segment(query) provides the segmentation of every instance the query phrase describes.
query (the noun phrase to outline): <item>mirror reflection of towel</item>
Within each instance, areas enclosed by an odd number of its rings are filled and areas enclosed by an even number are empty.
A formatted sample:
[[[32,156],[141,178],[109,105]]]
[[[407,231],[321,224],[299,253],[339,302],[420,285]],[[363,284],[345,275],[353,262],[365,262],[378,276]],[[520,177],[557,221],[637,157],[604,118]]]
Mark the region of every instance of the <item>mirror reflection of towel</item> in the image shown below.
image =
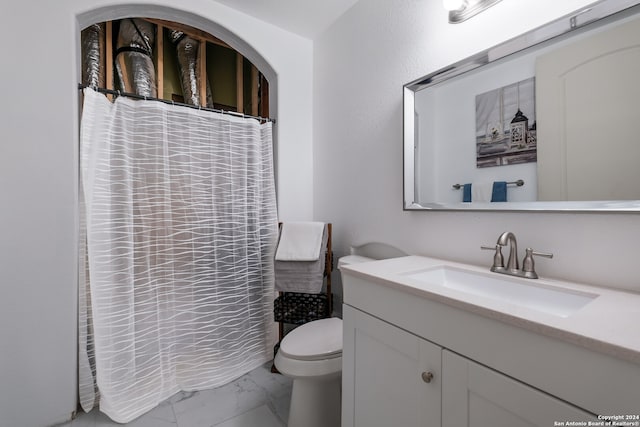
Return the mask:
[[[463,202],[487,202],[491,201],[492,193],[492,182],[477,182],[472,184],[463,184]]]
[[[507,181],[497,181],[493,183],[492,189],[492,193],[491,202],[507,202]]]
[[[492,197],[493,183],[489,182],[479,182],[477,183],[473,183],[471,188],[472,198],[472,202],[490,202]]]
[[[472,184],[468,183],[463,185],[463,202],[470,202],[472,201],[472,197],[471,190]]]
[[[506,181],[497,181],[492,183],[488,182],[484,183],[463,184],[463,202],[507,202],[507,185]]]

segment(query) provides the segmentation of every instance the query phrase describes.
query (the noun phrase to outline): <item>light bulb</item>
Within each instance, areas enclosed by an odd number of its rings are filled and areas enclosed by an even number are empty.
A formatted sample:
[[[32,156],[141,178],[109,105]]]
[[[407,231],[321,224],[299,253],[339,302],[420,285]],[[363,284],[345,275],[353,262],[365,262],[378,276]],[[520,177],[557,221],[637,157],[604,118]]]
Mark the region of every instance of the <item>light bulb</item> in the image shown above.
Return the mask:
[[[443,0],[443,5],[445,9],[450,11],[454,10],[458,10],[462,8],[465,4],[465,0]]]

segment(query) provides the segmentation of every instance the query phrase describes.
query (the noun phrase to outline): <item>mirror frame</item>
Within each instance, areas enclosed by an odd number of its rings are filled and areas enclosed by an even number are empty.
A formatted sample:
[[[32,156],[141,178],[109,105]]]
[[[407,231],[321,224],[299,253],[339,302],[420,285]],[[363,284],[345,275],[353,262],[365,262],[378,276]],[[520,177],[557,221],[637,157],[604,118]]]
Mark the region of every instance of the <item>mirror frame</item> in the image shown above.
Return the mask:
[[[415,181],[415,152],[417,144],[415,132],[415,96],[418,91],[428,88],[477,69],[483,66],[522,52],[534,46],[559,39],[563,36],[573,35],[577,31],[587,31],[595,25],[608,23],[640,12],[640,0],[602,0],[526,33],[415,80],[403,86],[403,211],[500,211],[581,212],[640,212],[640,200],[580,201],[549,201],[490,203],[442,203],[436,202],[422,203],[416,202]]]

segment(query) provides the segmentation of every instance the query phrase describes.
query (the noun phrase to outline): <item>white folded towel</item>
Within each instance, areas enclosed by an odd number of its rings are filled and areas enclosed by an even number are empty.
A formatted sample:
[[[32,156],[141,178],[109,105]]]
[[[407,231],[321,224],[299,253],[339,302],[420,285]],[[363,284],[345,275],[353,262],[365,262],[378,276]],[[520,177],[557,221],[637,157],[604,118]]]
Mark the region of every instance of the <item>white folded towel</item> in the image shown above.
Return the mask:
[[[321,222],[288,222],[282,224],[281,234],[275,258],[278,261],[314,261],[319,259],[323,235],[325,224]]]
[[[471,187],[472,195],[472,202],[491,202],[492,198],[493,186],[493,182],[480,182],[478,183],[474,182]]]

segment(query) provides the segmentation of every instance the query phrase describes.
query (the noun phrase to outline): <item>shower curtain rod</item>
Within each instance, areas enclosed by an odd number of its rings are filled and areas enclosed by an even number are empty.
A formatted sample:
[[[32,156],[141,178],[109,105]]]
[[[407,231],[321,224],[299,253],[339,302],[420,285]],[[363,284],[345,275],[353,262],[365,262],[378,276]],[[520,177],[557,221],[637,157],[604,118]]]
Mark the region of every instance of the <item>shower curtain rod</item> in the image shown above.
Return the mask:
[[[157,101],[167,104],[182,106],[196,109],[206,111],[236,116],[237,117],[255,119],[261,122],[270,122],[274,124],[276,123],[276,119],[250,115],[226,110],[202,107],[192,105],[163,99],[144,96],[132,93],[122,92],[123,91],[94,87],[94,86],[78,84],[78,89],[82,90],[86,88],[90,88],[100,93],[126,97],[135,99]]]

